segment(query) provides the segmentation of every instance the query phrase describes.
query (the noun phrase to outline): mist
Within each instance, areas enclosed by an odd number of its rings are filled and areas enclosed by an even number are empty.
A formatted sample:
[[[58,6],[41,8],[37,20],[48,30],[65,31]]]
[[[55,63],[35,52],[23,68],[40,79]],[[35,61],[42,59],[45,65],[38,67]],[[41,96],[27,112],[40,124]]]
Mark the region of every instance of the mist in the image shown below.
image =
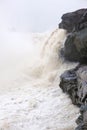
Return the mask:
[[[60,55],[61,48],[63,47],[67,34],[65,30],[57,28],[61,17],[64,13],[76,10],[80,8],[86,8],[87,0],[72,0],[74,1],[66,0],[8,0],[0,0],[0,130],[59,130],[74,130],[76,126],[75,121],[79,114],[79,109],[75,106],[72,103],[68,96],[62,92],[59,86],[60,80],[60,75],[66,70],[72,69],[72,68],[77,66],[78,63],[68,62]]]
[[[80,8],[86,8],[87,4],[87,1],[85,0],[72,0],[74,1],[66,0],[65,1],[63,0],[29,0],[0,0],[0,30],[3,31],[9,31],[26,32],[42,32],[56,28],[59,22],[62,15],[63,14],[67,12],[76,10]]]

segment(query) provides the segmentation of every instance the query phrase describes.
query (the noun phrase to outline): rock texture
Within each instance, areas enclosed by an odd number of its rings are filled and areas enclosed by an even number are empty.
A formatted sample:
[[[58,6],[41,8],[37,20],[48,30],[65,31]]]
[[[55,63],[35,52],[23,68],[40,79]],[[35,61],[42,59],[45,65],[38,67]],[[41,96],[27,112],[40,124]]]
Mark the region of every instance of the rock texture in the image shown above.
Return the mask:
[[[87,130],[87,105],[82,105],[80,109],[80,112],[81,114],[76,121],[76,122],[78,125],[78,127],[74,130]]]
[[[60,86],[64,93],[65,91],[68,95],[69,93],[69,95],[72,100],[73,104],[77,105],[78,104],[77,101],[77,79],[76,74],[74,70],[67,70],[69,71],[65,71],[61,76],[61,79]]]
[[[60,28],[67,30],[69,32],[80,30],[86,27],[87,27],[87,9],[85,8],[86,9],[81,9],[73,12],[67,13],[62,16],[62,21],[59,25],[59,29]]]
[[[81,67],[77,70],[77,73],[76,71],[78,84],[77,87],[78,85],[78,90],[77,94],[80,102],[82,103],[80,104],[85,104],[83,105],[87,104],[87,66],[86,65]]]
[[[60,78],[61,78],[60,86],[63,91],[64,92],[68,94],[71,99],[73,104],[78,106],[79,108],[80,106],[80,115],[76,121],[76,122],[78,125],[79,126],[75,129],[78,130],[87,130],[87,9],[81,9],[74,12],[68,13],[67,13],[62,16],[62,21],[59,25],[59,28],[66,29],[68,33],[64,46],[65,47],[61,50],[61,54],[65,57],[66,60],[72,61],[76,61],[80,62],[80,65],[75,68],[71,70],[68,70],[63,73]]]
[[[71,99],[73,104],[78,106],[81,107],[81,111],[80,109],[81,114],[78,118],[76,122],[79,126],[75,129],[78,130],[87,130],[87,66],[85,65],[80,65],[82,66],[78,66],[74,69],[65,71],[61,76],[60,88],[61,87],[63,91],[64,92],[65,92],[69,95]]]
[[[78,32],[74,32],[68,35],[66,40],[65,43],[63,51],[65,53],[63,54],[66,59],[72,61],[78,61],[82,63],[83,63],[87,62],[87,28],[84,29]]]
[[[82,65],[84,66],[77,67],[74,69],[66,71],[61,75],[61,79],[60,86],[62,88],[63,92],[64,92],[68,93],[70,97],[72,100],[73,104],[80,106],[83,105],[87,104],[87,67],[86,65]]]
[[[60,28],[66,29],[69,33],[70,32],[68,35],[66,40],[64,46],[62,53],[64,57],[68,60],[73,61],[78,61],[82,63],[83,63],[87,62],[87,9],[79,9],[81,10],[77,10],[77,11],[65,14],[62,17],[62,21],[59,25],[59,29]]]

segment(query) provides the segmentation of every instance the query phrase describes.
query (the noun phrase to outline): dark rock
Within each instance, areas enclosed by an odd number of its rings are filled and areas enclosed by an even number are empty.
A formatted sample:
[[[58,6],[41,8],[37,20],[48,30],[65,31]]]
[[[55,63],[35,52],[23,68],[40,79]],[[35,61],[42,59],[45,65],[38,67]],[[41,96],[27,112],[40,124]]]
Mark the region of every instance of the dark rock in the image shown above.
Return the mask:
[[[81,114],[76,121],[77,125],[78,123],[78,128],[77,126],[76,130],[87,130],[87,65],[80,65],[78,66],[74,69],[65,71],[61,76],[60,78],[61,78],[60,86],[63,91],[63,92],[67,93],[70,97],[72,101],[72,103],[80,107],[80,112]]]
[[[62,16],[62,21],[59,25],[59,29],[60,28],[67,30],[68,32],[77,31],[82,29],[86,27],[87,27],[87,9],[81,9],[76,11],[68,13],[67,13]]]
[[[86,65],[81,67],[80,67],[76,73],[77,77],[77,79],[78,85],[77,83],[78,89],[77,94],[79,99],[79,103],[80,102],[83,104],[87,104],[87,66]]]
[[[81,121],[80,119],[81,123],[80,121],[79,124],[78,123],[77,121],[77,124],[80,125],[75,129],[78,130],[87,130],[87,105],[82,105],[80,109],[81,115],[78,117],[81,117]],[[76,119],[79,120],[79,119],[80,118]]]
[[[78,32],[74,32],[68,35],[66,40],[65,43],[63,51],[64,54],[63,54],[66,59],[72,61],[78,61],[82,63],[87,63],[87,28],[84,29]]]
[[[69,93],[69,95],[72,100],[73,104],[78,105],[80,104],[77,104],[77,98],[78,100],[77,93],[77,79],[76,74],[74,70],[69,70],[67,71],[66,71],[62,74],[60,78],[61,78],[60,87],[63,91],[64,93],[65,91],[68,95]]]
[[[68,93],[70,97],[72,100],[73,104],[80,105],[80,106],[84,104],[87,104],[87,66],[85,65],[83,66],[78,67],[75,69],[69,70],[64,72],[61,76],[60,87],[63,91],[64,92]]]
[[[79,125],[75,130],[87,130],[87,128],[86,124],[83,123]]]
[[[63,52],[64,52],[63,56],[64,56],[66,60],[73,61],[79,61],[80,60],[80,56],[79,52],[78,52],[76,47],[74,43],[73,42],[75,41],[76,35],[72,34],[68,35],[68,36],[65,42]]]
[[[83,116],[81,114],[76,121],[77,124],[79,125],[83,123]]]
[[[59,28],[66,29],[69,33],[66,39],[64,46],[65,47],[61,49],[61,54],[66,60],[73,61],[77,61],[81,64],[74,69],[65,71],[61,76],[60,86],[63,91],[64,92],[68,94],[71,99],[73,104],[78,105],[76,106],[81,107],[80,110],[80,115],[76,121],[76,122],[78,126],[76,129],[77,130],[87,130],[87,9],[79,9],[81,10],[77,10],[77,11],[65,14],[62,17],[62,21],[59,25]]]

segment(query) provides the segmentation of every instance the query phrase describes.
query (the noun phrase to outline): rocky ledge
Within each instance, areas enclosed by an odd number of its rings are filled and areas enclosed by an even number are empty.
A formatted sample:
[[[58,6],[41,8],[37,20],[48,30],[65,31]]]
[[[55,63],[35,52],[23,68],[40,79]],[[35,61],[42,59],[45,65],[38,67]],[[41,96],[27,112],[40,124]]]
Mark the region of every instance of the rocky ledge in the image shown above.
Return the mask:
[[[61,19],[62,19],[62,21],[59,25],[59,29],[60,28],[67,30],[68,32],[77,31],[78,31],[82,29],[87,27],[87,9],[85,8],[86,9],[81,9],[76,11],[64,14]]]
[[[71,99],[73,104],[78,106],[79,108],[80,106],[80,112],[81,114],[76,121],[76,122],[78,126],[76,129],[77,130],[87,130],[87,9],[81,9],[74,12],[71,12],[63,15],[62,17],[62,21],[59,25],[59,28],[62,28],[67,30],[68,34],[65,42],[64,47],[61,52],[65,59],[71,61],[78,61],[79,63],[79,65],[75,68],[71,70],[68,70],[63,73],[60,78],[61,79],[60,84],[60,86],[63,91],[64,92],[68,94]]]

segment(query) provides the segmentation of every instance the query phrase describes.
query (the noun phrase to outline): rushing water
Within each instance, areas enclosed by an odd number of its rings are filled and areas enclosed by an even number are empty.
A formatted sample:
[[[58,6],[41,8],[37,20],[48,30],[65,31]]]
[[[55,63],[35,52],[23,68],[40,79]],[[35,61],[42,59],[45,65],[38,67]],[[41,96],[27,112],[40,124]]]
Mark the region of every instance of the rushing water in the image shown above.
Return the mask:
[[[8,33],[6,32],[0,33],[0,130],[74,130],[75,126],[76,126],[75,121],[79,113],[79,112],[78,108],[71,103],[71,101],[67,95],[63,93],[59,86],[59,82],[60,80],[59,76],[64,72],[64,70],[75,67],[78,63],[71,63],[67,62],[61,57],[60,52],[61,46],[62,48],[66,37],[66,31],[57,29],[52,32],[48,32],[40,34],[38,32],[37,34],[33,33],[20,33],[14,32]]]

